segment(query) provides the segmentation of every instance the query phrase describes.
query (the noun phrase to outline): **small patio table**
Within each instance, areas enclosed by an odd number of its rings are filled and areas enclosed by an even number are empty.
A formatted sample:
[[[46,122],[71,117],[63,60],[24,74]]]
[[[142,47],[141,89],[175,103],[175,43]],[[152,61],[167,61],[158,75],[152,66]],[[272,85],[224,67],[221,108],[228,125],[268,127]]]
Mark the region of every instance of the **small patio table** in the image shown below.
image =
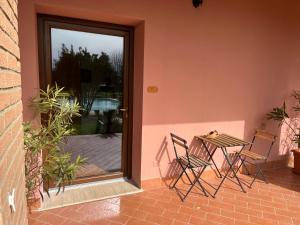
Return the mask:
[[[217,177],[222,178],[222,179],[220,183],[216,189],[214,194],[212,195],[215,196],[224,182],[226,178],[229,179],[240,186],[240,187],[243,192],[246,192],[243,187],[241,182],[237,175],[235,169],[234,171],[234,166],[237,161],[239,158],[238,156],[245,146],[246,146],[252,143],[250,143],[235,137],[225,134],[219,134],[219,135],[213,138],[209,138],[205,136],[195,136],[196,138],[197,139],[201,141],[209,157],[208,156],[208,161],[212,161],[214,166],[215,167],[217,171],[219,176]],[[221,149],[226,161],[229,166],[228,170],[226,171],[224,176],[222,176],[213,158],[213,156],[215,153],[217,149]],[[236,151],[235,157],[231,160],[229,159],[227,148],[230,147],[241,147],[240,151]],[[238,183],[235,182],[229,177],[228,176],[231,171],[233,173],[233,177],[231,177],[236,179]],[[210,152],[208,147],[208,143],[214,146],[213,150]]]

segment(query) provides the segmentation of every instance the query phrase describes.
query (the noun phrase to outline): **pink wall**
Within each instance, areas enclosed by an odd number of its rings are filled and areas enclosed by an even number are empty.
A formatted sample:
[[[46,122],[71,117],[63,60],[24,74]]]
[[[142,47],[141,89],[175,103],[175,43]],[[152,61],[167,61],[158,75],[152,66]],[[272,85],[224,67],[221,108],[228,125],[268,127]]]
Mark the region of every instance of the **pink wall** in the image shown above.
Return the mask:
[[[37,92],[38,84],[36,27],[35,13],[39,12],[101,21],[132,25],[136,27],[135,60],[135,99],[134,111],[135,115],[134,140],[134,177],[136,181],[164,176],[171,171],[169,162],[174,158],[168,132],[175,132],[191,141],[194,135],[206,133],[215,129],[250,140],[255,128],[261,125],[267,112],[274,106],[279,104],[287,95],[286,91],[299,86],[294,80],[298,79],[299,31],[297,12],[299,5],[296,0],[283,1],[279,0],[257,0],[251,1],[229,0],[205,0],[203,7],[194,9],[190,0],[159,1],[133,0],[89,0],[85,1],[75,0],[27,0],[20,3],[20,36],[23,84],[23,97],[25,102]],[[286,152],[280,152],[277,146],[271,158],[277,159]],[[148,86],[157,86],[159,90],[156,94],[146,92]],[[25,104],[24,119],[29,120],[31,116]],[[267,127],[273,128],[275,124],[268,124]],[[222,163],[220,153],[217,160]]]

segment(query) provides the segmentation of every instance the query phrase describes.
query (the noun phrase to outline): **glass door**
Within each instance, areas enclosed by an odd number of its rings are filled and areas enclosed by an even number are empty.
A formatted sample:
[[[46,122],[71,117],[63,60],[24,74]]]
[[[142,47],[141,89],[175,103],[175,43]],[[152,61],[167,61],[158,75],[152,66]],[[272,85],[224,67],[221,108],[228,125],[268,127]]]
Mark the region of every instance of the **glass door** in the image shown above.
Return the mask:
[[[73,127],[75,131],[74,135],[66,137],[65,143],[62,144],[64,151],[70,152],[74,161],[79,154],[87,159],[86,164],[77,171],[76,178],[77,182],[87,182],[111,177],[128,176],[128,141],[129,85],[129,37],[126,31],[113,28],[101,27],[70,23],[60,18],[58,22],[51,17],[50,22],[43,22],[45,35],[41,40],[44,40],[43,47],[45,54],[45,70],[46,76],[41,78],[42,87],[46,84],[56,84],[71,93],[72,97],[76,98],[81,106],[80,117],[74,119],[74,123]]]

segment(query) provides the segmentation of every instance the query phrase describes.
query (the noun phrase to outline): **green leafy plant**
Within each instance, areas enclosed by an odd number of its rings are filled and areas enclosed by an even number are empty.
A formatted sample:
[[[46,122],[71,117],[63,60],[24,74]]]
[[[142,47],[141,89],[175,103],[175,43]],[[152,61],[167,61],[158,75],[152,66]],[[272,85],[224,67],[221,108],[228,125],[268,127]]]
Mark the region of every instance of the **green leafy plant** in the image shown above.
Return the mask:
[[[286,109],[286,103],[284,102],[282,106],[273,108],[273,110],[267,114],[267,118],[276,121],[278,121],[280,125],[285,124],[288,126],[291,131],[293,136],[292,135],[291,140],[295,142],[297,145],[299,149],[300,147],[300,127],[298,128],[291,125],[290,117],[287,112]],[[292,97],[296,100],[296,104],[292,108],[295,112],[299,112],[300,110],[300,91],[294,91],[292,95]]]
[[[43,185],[44,189],[49,196],[49,188],[52,183],[58,188],[57,194],[62,190],[64,190],[66,184],[70,184],[75,177],[75,174],[78,168],[84,164],[85,160],[79,155],[74,162],[71,159],[71,154],[63,151],[61,147],[65,140],[65,137],[71,135],[74,131],[72,127],[72,118],[76,116],[80,116],[79,112],[80,108],[78,102],[60,88],[56,85],[53,87],[48,86],[45,91],[41,90],[40,95],[32,100],[32,106],[35,111],[41,115],[41,125],[34,129],[31,123],[25,123],[24,127],[25,168],[27,196],[28,200],[36,198],[36,192],[39,191],[43,199],[43,195],[39,188]]]

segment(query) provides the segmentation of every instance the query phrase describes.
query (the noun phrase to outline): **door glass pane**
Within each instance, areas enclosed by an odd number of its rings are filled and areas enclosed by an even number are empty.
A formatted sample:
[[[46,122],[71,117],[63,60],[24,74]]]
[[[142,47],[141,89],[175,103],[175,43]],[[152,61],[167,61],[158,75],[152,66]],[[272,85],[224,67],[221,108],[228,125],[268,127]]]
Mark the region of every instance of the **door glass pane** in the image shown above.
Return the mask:
[[[62,29],[51,28],[52,71],[52,81],[72,94],[73,98],[77,98],[82,108],[81,113],[81,117],[75,118],[74,123],[75,134],[66,138],[66,142],[63,147],[72,154],[74,160],[79,154],[87,159],[86,165],[77,172],[77,178],[96,176],[121,170],[121,151],[122,141],[123,119],[121,108],[123,108],[123,59],[124,39],[123,37]]]

